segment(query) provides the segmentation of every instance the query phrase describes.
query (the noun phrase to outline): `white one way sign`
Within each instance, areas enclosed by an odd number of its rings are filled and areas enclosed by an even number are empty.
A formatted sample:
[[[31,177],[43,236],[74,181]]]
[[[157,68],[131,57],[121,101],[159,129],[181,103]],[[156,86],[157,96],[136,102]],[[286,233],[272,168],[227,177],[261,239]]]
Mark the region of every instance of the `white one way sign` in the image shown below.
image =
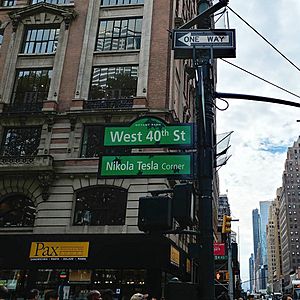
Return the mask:
[[[233,29],[226,30],[220,29],[209,30],[195,29],[191,30],[183,29],[175,29],[172,36],[173,40],[173,48],[175,51],[175,58],[192,58],[191,55],[193,49],[213,49],[214,55],[215,58],[222,57],[235,57],[235,30]]]
[[[213,45],[218,44],[227,44],[230,42],[229,37],[228,35],[195,35],[190,32],[186,34],[178,39],[181,42],[187,45],[188,46],[202,44],[209,44]]]

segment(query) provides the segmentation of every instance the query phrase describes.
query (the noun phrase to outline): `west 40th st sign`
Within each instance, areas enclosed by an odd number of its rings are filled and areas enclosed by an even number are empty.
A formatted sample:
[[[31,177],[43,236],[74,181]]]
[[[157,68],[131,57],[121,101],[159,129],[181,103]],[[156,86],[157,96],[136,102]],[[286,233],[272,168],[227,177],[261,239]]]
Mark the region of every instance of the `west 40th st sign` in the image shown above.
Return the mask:
[[[104,141],[104,146],[113,147],[121,147],[125,146],[130,147],[155,147],[170,146],[174,145],[182,147],[187,147],[192,145],[193,141],[193,128],[192,124],[173,124],[171,125],[167,124],[161,119],[154,117],[143,117],[136,120],[128,126],[109,126],[105,128]]]

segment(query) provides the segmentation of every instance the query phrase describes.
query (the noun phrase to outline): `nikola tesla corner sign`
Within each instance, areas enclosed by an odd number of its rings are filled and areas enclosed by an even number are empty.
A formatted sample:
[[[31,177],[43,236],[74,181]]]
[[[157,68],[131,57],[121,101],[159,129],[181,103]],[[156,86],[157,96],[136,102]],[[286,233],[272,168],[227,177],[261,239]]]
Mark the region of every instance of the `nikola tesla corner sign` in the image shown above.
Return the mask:
[[[103,145],[106,147],[125,148],[160,148],[164,147],[181,148],[192,148],[194,141],[194,130],[193,124],[167,124],[164,120],[154,117],[147,116],[135,120],[130,124],[126,126],[108,126],[105,128]],[[104,155],[100,157],[98,177],[106,177],[110,178],[114,177],[160,177],[187,178],[192,177],[193,157],[192,153],[158,153],[122,155]]]

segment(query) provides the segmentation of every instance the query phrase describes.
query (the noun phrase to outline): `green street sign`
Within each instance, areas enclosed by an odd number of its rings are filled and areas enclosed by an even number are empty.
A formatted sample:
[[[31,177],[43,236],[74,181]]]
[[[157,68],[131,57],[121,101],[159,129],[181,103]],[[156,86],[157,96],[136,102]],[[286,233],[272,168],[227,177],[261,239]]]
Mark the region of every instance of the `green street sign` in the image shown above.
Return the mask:
[[[128,126],[112,126],[105,127],[104,138],[104,146],[115,147],[158,147],[171,146],[188,147],[193,145],[193,124],[185,124],[169,125],[163,120],[156,117],[151,117],[143,117],[135,120]]]
[[[224,256],[219,255],[215,255],[214,258],[216,260],[227,260],[228,258],[229,257],[224,255]]]
[[[152,154],[138,155],[108,156],[100,156],[98,178],[107,177],[120,178],[133,177],[137,178],[148,177],[163,177],[182,178],[191,179],[193,172],[193,157],[191,153],[186,153],[182,154]]]

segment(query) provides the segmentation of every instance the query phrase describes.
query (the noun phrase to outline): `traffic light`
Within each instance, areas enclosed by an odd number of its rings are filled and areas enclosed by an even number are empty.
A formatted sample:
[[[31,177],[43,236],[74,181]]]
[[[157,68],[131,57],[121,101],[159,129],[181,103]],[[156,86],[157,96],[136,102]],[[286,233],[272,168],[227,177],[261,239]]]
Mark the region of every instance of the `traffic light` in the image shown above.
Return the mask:
[[[193,224],[194,214],[194,204],[193,189],[193,185],[188,183],[182,183],[174,186],[173,193],[173,210],[172,214],[173,216],[179,224],[181,228],[187,228],[185,227],[190,226]]]
[[[223,216],[222,232],[223,233],[230,233],[231,231],[231,222],[232,218],[230,216],[224,215]]]
[[[152,196],[150,197],[140,197],[139,200],[138,225],[139,230],[146,232],[157,231],[166,231],[172,229],[173,224],[172,211],[172,199],[168,196]]]

